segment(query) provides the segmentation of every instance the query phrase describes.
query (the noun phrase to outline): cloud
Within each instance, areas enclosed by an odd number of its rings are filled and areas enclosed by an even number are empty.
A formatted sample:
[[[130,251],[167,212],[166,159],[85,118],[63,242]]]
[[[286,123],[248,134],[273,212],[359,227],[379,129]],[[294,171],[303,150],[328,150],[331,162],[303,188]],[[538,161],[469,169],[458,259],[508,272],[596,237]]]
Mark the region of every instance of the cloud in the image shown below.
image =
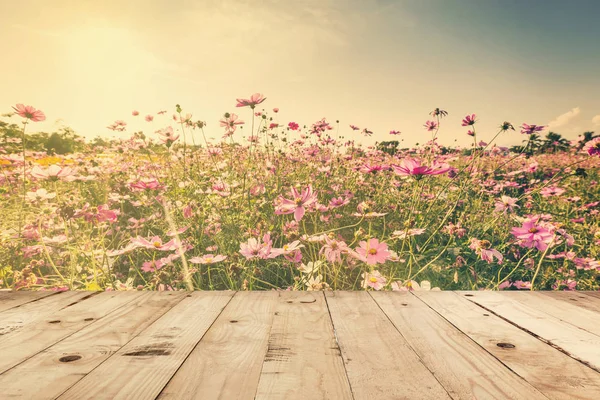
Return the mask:
[[[549,128],[551,129],[564,126],[568,124],[568,123],[579,115],[581,111],[579,107],[576,107],[571,110],[557,117],[548,124]]]
[[[595,126],[596,125],[600,126],[600,114],[595,116],[592,118],[592,122]]]

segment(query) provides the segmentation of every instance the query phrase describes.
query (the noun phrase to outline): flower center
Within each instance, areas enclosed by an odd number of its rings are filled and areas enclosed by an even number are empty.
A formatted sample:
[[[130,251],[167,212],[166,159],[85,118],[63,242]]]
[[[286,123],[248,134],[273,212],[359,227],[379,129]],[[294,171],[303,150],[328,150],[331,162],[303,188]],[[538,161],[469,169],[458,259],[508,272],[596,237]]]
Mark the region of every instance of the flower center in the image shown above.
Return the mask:
[[[378,281],[376,277],[370,277],[369,280],[370,282],[375,283]]]
[[[528,232],[531,233],[537,233],[539,230],[537,228],[533,227],[534,228],[530,228]]]
[[[377,253],[377,249],[371,248],[373,249],[369,249],[368,252],[371,255],[376,255]]]
[[[300,205],[302,204],[302,199],[300,198],[295,198],[295,204]]]
[[[153,246],[157,248],[161,247],[162,244],[160,243],[162,242],[156,241],[154,243],[153,241]]]

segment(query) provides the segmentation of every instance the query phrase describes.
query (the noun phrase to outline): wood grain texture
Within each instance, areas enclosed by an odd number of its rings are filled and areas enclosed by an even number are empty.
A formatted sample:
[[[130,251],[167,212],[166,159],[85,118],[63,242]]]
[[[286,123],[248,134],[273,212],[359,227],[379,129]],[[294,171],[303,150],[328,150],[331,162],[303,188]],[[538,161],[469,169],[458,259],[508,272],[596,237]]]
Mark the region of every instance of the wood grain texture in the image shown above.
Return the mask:
[[[529,305],[514,299],[504,292],[481,291],[472,293],[467,299],[510,321],[519,327],[538,336],[545,341],[562,349],[572,357],[587,363],[600,371],[600,337],[594,334],[568,323],[537,308],[534,295],[528,298]],[[557,308],[554,313],[564,315],[564,312]]]
[[[584,293],[587,295],[597,298],[600,298],[600,291],[585,291]]]
[[[253,399],[257,390],[264,358],[268,351],[268,341],[278,297],[278,292],[238,292],[220,316],[159,396],[160,399]],[[285,350],[273,350],[273,356],[285,357]]]
[[[522,304],[565,322],[600,337],[600,313],[594,312],[583,308],[571,303],[565,302],[547,295],[538,292],[506,291],[500,294]]]
[[[368,293],[364,292],[326,292],[326,298],[354,397],[358,400],[367,399],[450,399],[449,395],[421,361],[414,351],[385,315]]]
[[[16,307],[20,306],[27,303],[32,302],[57,293],[52,291],[0,291],[0,312]]]
[[[493,356],[443,318],[415,296],[408,292],[401,293],[387,292],[371,292],[372,296],[429,370],[433,372],[436,377],[453,399],[528,399],[548,399],[520,377],[508,369]],[[487,317],[481,316],[482,325]]]
[[[550,346],[524,331],[467,300],[480,292],[472,292],[462,295],[452,292],[414,292],[414,294],[447,320],[513,371],[549,398],[554,399],[581,399],[598,400],[600,392],[600,374]]]
[[[122,347],[176,304],[183,299],[185,293],[159,292],[141,292],[134,300],[106,316],[92,323],[64,340],[32,357],[21,364],[0,375],[1,397],[43,400],[44,399],[54,399],[72,386]]]
[[[29,324],[23,329],[0,338],[0,374],[69,336],[134,299],[140,292],[128,292],[124,293],[110,292],[95,293],[85,292],[73,292],[73,298],[69,299],[69,303],[59,310],[49,314]],[[43,299],[52,300],[63,294]]]
[[[321,292],[281,292],[275,309],[272,327],[269,334],[268,347],[261,373],[256,398],[261,400],[274,399],[302,400],[307,399],[351,399],[352,395],[339,348],[337,344],[325,298]]]
[[[64,393],[58,399],[74,399],[78,400],[89,399],[154,399],[169,381],[232,297],[234,292],[195,292],[188,295],[180,302],[136,337]]]
[[[538,291],[537,294],[541,295],[566,302],[599,314],[600,314],[600,298],[587,295],[591,292],[563,291]]]

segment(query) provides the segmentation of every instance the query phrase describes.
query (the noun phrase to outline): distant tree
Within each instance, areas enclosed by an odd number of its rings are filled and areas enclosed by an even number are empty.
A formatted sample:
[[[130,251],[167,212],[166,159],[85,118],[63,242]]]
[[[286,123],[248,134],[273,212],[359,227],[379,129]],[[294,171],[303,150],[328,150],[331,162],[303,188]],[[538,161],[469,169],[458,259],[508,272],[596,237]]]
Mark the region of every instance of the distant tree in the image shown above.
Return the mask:
[[[570,146],[570,142],[559,134],[554,132],[550,131],[546,136],[545,140],[540,145],[539,151],[543,153],[551,152],[564,151],[568,150]]]
[[[395,155],[398,151],[399,141],[395,140],[396,141],[384,141],[377,144],[377,149],[391,155]]]

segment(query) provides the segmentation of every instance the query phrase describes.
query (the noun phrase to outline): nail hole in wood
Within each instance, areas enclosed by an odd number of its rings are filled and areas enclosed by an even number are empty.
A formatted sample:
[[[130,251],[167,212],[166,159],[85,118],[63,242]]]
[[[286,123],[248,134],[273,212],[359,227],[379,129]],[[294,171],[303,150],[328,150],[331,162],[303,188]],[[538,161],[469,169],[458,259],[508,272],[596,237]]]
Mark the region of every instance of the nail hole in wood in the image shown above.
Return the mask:
[[[497,343],[497,346],[503,348],[515,348],[515,345],[514,345],[510,343]]]
[[[59,320],[52,320],[54,321],[49,321],[50,324],[56,324],[62,322]]]
[[[409,304],[405,303],[400,304],[403,306],[407,306]]]
[[[287,303],[293,303],[293,301],[287,301]]]
[[[93,318],[85,318],[84,321],[92,321],[95,319]]]
[[[489,316],[489,314],[483,314],[483,316]]]
[[[185,297],[193,297],[191,296],[193,295],[189,294]]]
[[[237,320],[230,320],[230,323],[236,323],[239,321]]]
[[[68,355],[70,356],[65,356],[60,358],[59,361],[62,362],[66,363],[76,361],[82,358],[81,356],[77,355]]]
[[[473,297],[473,295],[471,294],[465,294],[466,297]]]

